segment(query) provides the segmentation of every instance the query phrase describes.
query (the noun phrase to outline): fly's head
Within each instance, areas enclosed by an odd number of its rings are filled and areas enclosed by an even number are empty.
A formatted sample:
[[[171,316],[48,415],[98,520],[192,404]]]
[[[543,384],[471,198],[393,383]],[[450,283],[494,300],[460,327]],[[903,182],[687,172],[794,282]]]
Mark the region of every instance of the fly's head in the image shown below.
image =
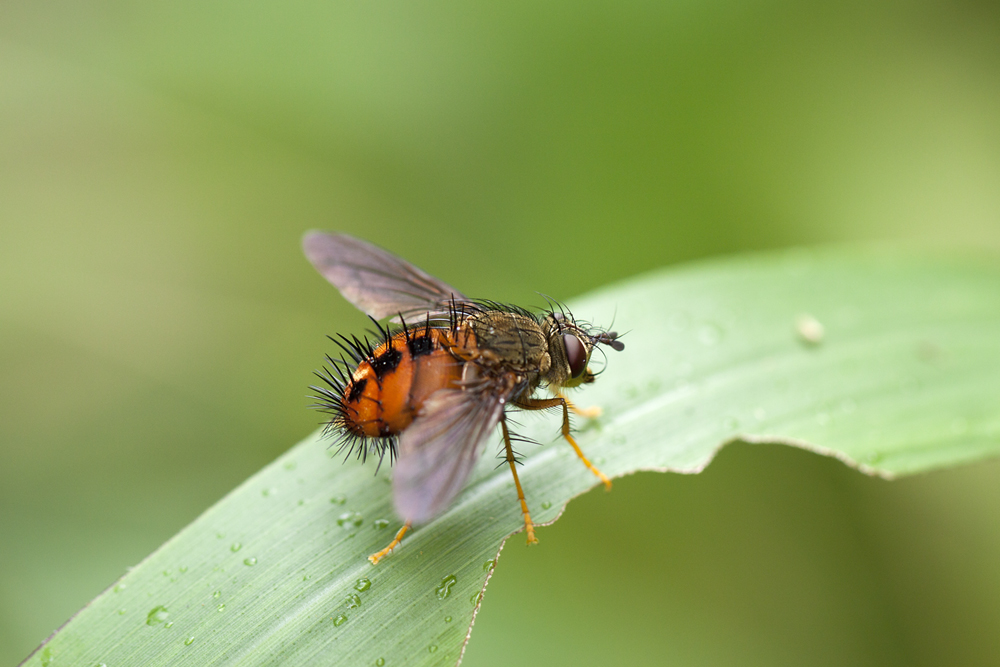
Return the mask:
[[[618,334],[613,331],[605,331],[576,322],[569,313],[554,312],[548,314],[541,324],[548,346],[548,350],[551,363],[543,378],[548,385],[554,388],[570,388],[595,381],[595,376],[588,366],[592,352],[599,345],[606,345],[617,351],[624,350],[624,344],[618,340]]]

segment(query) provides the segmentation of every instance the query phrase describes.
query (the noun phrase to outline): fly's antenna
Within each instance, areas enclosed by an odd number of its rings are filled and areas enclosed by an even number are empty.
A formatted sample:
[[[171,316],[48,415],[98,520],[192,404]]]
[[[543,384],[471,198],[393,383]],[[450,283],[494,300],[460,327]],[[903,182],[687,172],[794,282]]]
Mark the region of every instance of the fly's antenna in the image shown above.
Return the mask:
[[[619,340],[619,334],[614,331],[604,331],[591,338],[595,344],[601,344],[609,346],[616,351],[620,351],[624,350],[624,343]]]

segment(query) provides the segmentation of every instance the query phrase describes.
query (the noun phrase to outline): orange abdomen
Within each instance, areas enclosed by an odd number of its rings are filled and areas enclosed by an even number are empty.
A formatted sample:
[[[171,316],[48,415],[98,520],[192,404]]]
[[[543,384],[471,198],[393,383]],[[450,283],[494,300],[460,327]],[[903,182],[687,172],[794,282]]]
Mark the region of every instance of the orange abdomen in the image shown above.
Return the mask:
[[[385,437],[399,434],[413,421],[427,397],[439,389],[457,385],[461,378],[463,362],[449,352],[455,348],[450,330],[426,328],[422,330],[397,332],[387,341],[375,348],[370,356],[361,362],[353,373],[342,399],[345,429],[357,435],[367,437]]]

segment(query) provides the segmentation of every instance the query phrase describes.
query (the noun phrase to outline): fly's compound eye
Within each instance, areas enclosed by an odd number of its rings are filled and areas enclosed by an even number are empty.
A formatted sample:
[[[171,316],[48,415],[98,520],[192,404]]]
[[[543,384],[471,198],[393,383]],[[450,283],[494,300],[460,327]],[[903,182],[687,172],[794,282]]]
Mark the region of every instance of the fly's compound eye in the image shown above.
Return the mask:
[[[574,335],[564,333],[563,338],[566,354],[572,377],[575,378],[580,377],[586,369],[587,359],[586,349],[581,341]]]

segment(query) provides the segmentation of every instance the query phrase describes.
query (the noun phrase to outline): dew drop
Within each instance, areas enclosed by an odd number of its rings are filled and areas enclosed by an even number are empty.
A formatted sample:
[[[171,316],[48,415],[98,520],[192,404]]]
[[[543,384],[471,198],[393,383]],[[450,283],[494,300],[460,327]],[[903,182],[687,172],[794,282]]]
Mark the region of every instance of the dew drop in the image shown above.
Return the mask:
[[[237,552],[242,548],[242,544],[239,542],[235,542],[230,546],[230,550],[235,553],[236,552]]]
[[[389,521],[385,519],[378,519],[373,522],[373,527],[380,530],[389,526]]]
[[[297,467],[297,463],[294,461],[289,461],[284,464],[284,468],[289,471],[293,470]]]
[[[307,574],[302,576],[302,581],[306,581],[310,579],[310,575]]]
[[[171,570],[167,569],[162,571],[162,575],[166,577],[168,577],[172,574]]]
[[[541,503],[542,510],[543,509],[547,509],[551,508],[552,504],[550,501],[545,501]]]
[[[479,593],[475,593],[470,597],[470,602],[474,605],[478,604],[479,597]]]
[[[823,341],[824,335],[824,327],[821,322],[811,315],[807,314],[802,314],[796,319],[795,328],[799,338],[802,342],[812,346],[818,345]]]
[[[298,501],[298,505],[303,507],[306,501],[303,499],[301,499]]]
[[[340,614],[333,619],[333,625],[339,627],[349,619],[346,615]]]
[[[165,623],[164,627],[167,628],[171,628],[174,624],[174,622],[173,621],[169,621]]]
[[[116,594],[122,590],[127,587],[125,583],[120,583],[116,585],[115,586],[113,590]]]
[[[366,578],[362,578],[357,580],[354,586],[354,589],[360,592],[363,592],[367,590],[371,587],[371,581]]]
[[[224,604],[219,604],[217,607],[217,611],[220,612],[221,612],[225,611],[226,607],[227,606],[223,603]]]
[[[484,562],[483,566],[483,570],[486,571],[490,571],[495,565],[495,561],[491,559]]]
[[[221,597],[221,590],[217,590],[213,592],[212,597],[215,599],[217,599]]]
[[[275,495],[278,493],[278,489],[275,487],[271,487],[262,490],[262,496],[267,497]]]
[[[739,426],[739,421],[735,417],[729,416],[723,419],[722,424],[723,428],[730,431],[736,430]]]
[[[376,667],[384,667],[385,663],[385,662],[384,658],[379,657],[375,662]]]
[[[452,621],[452,617],[450,616],[446,616],[444,620],[445,620],[446,623],[450,623]]]
[[[431,644],[428,648],[428,653],[433,653],[437,651],[438,649],[437,645],[436,645]]]
[[[181,573],[185,573],[188,571],[188,567],[186,566],[182,566],[177,570]]]
[[[254,557],[249,557],[245,559],[244,559],[243,563],[247,566],[253,566],[257,564],[257,559]]]
[[[126,609],[122,608],[118,610],[118,614],[120,615],[124,615],[126,613]]]
[[[159,605],[149,611],[147,615],[146,624],[152,626],[165,622],[170,613],[165,606]]]
[[[337,520],[337,524],[346,530],[357,528],[363,525],[363,519],[362,515],[356,512],[347,512],[340,515]]]
[[[342,496],[336,496],[331,498],[330,501],[333,504],[342,505],[346,503],[347,499],[346,497],[341,495]]]
[[[350,594],[345,600],[345,604],[351,609],[359,608],[361,604],[361,598],[356,594]]]
[[[450,596],[452,586],[458,581],[454,574],[444,577],[439,585],[435,590],[438,599],[442,600]]]
[[[190,636],[184,640],[184,644],[185,646],[189,646],[194,642],[195,638],[194,636]]]

